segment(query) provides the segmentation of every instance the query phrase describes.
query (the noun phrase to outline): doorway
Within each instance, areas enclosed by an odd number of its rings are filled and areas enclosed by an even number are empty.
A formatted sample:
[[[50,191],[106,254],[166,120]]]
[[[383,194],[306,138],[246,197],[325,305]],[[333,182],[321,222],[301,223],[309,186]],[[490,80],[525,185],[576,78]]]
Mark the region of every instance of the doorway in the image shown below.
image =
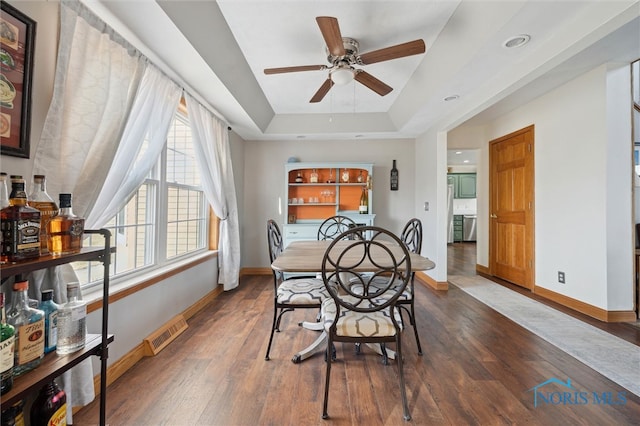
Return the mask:
[[[533,125],[489,142],[489,264],[490,274],[494,276],[530,290],[534,288],[534,133]]]

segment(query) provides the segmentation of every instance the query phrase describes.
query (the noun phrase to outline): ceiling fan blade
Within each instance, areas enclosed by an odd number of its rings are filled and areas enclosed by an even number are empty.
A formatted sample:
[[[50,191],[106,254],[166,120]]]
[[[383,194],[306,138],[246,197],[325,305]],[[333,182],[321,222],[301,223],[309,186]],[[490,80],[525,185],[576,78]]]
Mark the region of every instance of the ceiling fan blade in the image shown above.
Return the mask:
[[[322,85],[310,100],[310,103],[317,103],[321,101],[329,91],[333,85],[333,81],[329,78],[325,80],[325,81]]]
[[[416,40],[377,50],[369,52],[359,55],[359,63],[365,65],[390,60],[423,53],[426,50],[424,41],[421,39]]]
[[[307,65],[303,66],[293,66],[289,67],[271,68],[264,69],[264,73],[268,75],[271,74],[287,73],[291,72],[312,71],[323,70],[328,68],[324,65]]]
[[[322,17],[315,17],[329,51],[334,56],[343,56],[346,54],[338,22],[336,18],[332,17],[320,16]]]
[[[381,96],[384,96],[389,93],[394,89],[392,88],[370,74],[362,70],[358,70],[354,78],[357,81],[367,87]]]

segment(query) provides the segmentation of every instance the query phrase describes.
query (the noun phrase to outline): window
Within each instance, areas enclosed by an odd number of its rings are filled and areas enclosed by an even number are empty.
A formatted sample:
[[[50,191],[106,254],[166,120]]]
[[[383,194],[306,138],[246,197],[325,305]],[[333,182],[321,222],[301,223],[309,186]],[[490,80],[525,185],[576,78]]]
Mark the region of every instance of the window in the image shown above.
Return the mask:
[[[196,164],[191,135],[191,129],[186,115],[180,112],[175,115],[161,157],[146,179],[123,209],[104,226],[112,231],[112,246],[116,246],[116,252],[112,259],[110,274],[114,277],[121,277],[163,266],[192,254],[206,250],[208,246],[209,209],[201,185],[199,171]],[[100,283],[103,269],[99,263],[73,263],[82,284],[86,287]],[[92,236],[85,239],[85,246],[102,245],[101,236]]]

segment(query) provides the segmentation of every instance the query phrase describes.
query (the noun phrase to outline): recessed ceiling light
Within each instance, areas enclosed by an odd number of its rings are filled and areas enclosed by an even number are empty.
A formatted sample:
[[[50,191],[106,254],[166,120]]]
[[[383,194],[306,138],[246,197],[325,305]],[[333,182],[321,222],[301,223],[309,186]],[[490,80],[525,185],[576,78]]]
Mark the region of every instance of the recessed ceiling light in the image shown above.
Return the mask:
[[[463,160],[463,163],[469,163],[469,160]]]
[[[459,95],[451,95],[453,96],[448,96],[444,98],[444,101],[451,101],[459,99]]]
[[[455,154],[458,155],[462,154],[462,151],[456,151]]]
[[[520,34],[522,35],[513,36],[508,39],[503,43],[503,47],[509,48],[513,48],[520,47],[529,42],[530,38],[530,36],[526,34]]]

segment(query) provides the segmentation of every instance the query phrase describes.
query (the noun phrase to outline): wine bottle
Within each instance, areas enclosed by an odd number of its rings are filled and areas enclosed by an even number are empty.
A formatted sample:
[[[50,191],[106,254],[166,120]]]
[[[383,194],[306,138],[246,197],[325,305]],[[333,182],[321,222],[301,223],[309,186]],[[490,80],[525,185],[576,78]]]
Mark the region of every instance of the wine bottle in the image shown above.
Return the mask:
[[[362,193],[360,198],[359,211],[360,214],[367,214],[368,212],[368,192],[365,186],[363,186],[362,189]]]
[[[396,167],[396,160],[393,160],[393,165],[390,174],[390,189],[393,190],[398,190],[398,180],[399,176],[398,170]]]

